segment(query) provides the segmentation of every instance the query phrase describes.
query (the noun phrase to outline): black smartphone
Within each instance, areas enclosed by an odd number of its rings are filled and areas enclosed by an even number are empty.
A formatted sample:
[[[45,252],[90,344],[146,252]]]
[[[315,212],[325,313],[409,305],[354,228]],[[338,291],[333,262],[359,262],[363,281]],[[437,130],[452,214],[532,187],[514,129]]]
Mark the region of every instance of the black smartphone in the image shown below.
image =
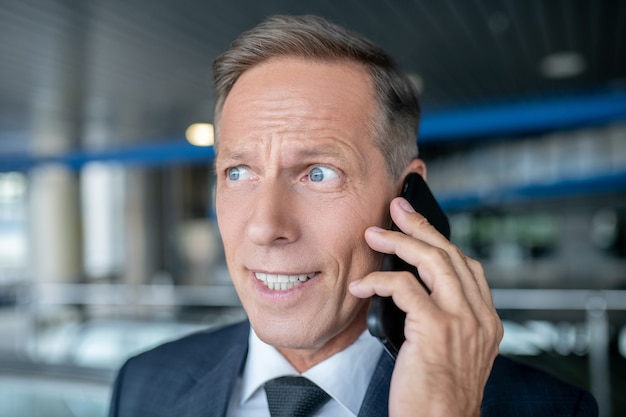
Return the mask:
[[[406,314],[396,306],[391,297],[381,297],[376,295],[372,298],[368,313],[367,323],[370,333],[381,341],[388,353],[395,359],[404,340],[404,325]],[[433,225],[441,234],[450,240],[450,227],[447,217],[437,202],[423,178],[418,173],[412,173],[407,176],[403,184],[401,194],[414,208],[418,212],[428,219],[429,223]],[[430,291],[420,278],[416,267],[407,263],[394,254],[385,254],[381,267],[381,271],[410,271],[429,294]],[[400,231],[396,225],[392,224],[391,230]]]

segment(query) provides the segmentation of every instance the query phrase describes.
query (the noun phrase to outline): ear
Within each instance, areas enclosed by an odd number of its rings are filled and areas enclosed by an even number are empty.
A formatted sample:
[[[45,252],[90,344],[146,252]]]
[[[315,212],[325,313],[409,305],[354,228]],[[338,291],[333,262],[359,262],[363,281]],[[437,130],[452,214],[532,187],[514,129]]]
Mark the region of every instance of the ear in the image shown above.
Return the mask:
[[[425,181],[427,180],[427,169],[426,165],[423,160],[417,158],[412,160],[407,166],[404,171],[402,175],[402,180],[410,173],[416,173],[420,174]]]

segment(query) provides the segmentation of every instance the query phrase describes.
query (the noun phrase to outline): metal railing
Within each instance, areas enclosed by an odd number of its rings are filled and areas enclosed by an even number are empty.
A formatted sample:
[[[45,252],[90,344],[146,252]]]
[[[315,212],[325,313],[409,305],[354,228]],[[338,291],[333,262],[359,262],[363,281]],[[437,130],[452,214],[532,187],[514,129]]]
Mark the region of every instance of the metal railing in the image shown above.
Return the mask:
[[[35,315],[51,306],[77,305],[106,306],[133,309],[148,309],[158,307],[183,307],[187,306],[210,307],[241,307],[240,302],[232,285],[184,286],[162,285],[88,284],[58,284],[41,284],[19,287],[16,294],[16,308],[25,313]],[[561,311],[579,312],[585,322],[588,333],[588,366],[590,374],[590,389],[600,405],[600,417],[611,417],[611,398],[609,340],[609,311],[626,311],[626,291],[616,290],[504,289],[493,289],[494,303],[499,310],[528,311],[532,312]]]

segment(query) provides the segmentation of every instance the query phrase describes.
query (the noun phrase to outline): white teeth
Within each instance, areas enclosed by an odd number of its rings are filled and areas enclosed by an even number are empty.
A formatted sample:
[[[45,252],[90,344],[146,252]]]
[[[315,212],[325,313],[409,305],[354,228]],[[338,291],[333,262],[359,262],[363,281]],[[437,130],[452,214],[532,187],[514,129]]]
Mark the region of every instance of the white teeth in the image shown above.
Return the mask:
[[[273,290],[288,290],[306,281],[315,275],[315,273],[292,275],[281,275],[262,273],[258,272],[254,275],[270,289]]]

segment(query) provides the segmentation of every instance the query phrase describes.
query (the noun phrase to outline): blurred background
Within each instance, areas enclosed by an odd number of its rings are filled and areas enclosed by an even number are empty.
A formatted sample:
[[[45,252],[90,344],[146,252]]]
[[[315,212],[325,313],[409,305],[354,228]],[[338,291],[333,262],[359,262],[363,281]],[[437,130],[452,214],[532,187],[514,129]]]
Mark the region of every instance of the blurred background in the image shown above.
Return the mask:
[[[600,404],[602,416],[626,416],[626,195],[626,1],[615,0],[331,1],[256,0],[202,1],[180,0],[0,0],[0,416],[105,416],[115,371],[130,355],[191,332],[239,320],[245,317],[228,277],[213,212],[213,153],[209,138],[191,134],[211,130],[195,123],[212,123],[211,62],[237,35],[273,13],[319,14],[369,37],[390,52],[420,89],[424,113],[419,142],[421,154],[429,165],[429,182],[452,222],[452,239],[485,266],[506,331],[501,352],[542,367],[565,380],[591,390]]]

